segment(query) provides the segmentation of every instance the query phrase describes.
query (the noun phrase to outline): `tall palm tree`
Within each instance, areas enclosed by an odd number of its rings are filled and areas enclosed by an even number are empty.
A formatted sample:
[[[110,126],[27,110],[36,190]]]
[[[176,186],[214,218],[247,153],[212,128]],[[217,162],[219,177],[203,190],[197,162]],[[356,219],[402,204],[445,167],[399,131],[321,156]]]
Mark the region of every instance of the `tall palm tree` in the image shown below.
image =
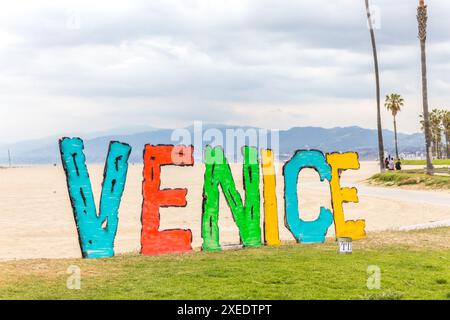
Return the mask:
[[[442,123],[444,134],[446,141],[446,155],[447,159],[450,159],[450,110],[443,110]]]
[[[394,125],[394,135],[395,145],[396,159],[399,159],[398,147],[397,128],[396,117],[401,110],[401,109],[404,105],[404,100],[401,96],[401,95],[394,93],[390,94],[392,95],[387,95],[386,97],[385,104],[385,108],[392,113]]]
[[[382,173],[385,169],[384,164],[384,147],[382,131],[381,114],[381,105],[380,84],[379,69],[377,51],[375,36],[369,3],[369,0],[365,0],[365,4],[370,33],[374,61],[375,73],[376,86],[377,106],[377,122],[378,138],[378,142],[380,170]]]
[[[421,50],[422,81],[423,112],[424,128],[425,133],[426,149],[426,155],[427,165],[426,170],[427,174],[432,175],[434,171],[432,162],[431,149],[431,136],[429,119],[428,102],[427,76],[426,53],[427,24],[428,17],[427,14],[427,7],[425,4],[424,0],[419,0],[419,6],[417,10],[417,15],[419,35]]]

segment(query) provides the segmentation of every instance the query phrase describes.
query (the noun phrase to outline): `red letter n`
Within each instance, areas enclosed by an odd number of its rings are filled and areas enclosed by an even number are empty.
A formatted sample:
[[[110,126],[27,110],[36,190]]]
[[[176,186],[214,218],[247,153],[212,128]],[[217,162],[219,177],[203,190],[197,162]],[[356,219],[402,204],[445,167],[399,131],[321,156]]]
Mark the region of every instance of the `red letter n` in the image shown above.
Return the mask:
[[[191,244],[192,240],[192,234],[190,230],[175,229],[171,230],[159,231],[160,223],[160,216],[159,211],[160,207],[183,207],[187,205],[186,197],[187,193],[187,189],[160,189],[161,181],[161,166],[169,165],[186,166],[191,166],[194,164],[193,153],[193,147],[165,145],[146,145],[144,150],[143,191],[142,222],[141,247],[141,254],[146,255],[156,255],[188,252],[192,250]]]

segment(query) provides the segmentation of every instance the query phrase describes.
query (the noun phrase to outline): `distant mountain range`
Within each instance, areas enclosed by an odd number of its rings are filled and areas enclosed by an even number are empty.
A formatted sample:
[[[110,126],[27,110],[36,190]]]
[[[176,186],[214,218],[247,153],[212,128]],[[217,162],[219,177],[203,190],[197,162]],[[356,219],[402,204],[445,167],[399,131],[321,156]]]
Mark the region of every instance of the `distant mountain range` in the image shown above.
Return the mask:
[[[361,159],[368,160],[377,160],[377,130],[355,127],[340,127],[328,129],[317,127],[299,127],[278,131],[280,159],[288,159],[296,149],[317,149],[327,152],[357,151]],[[130,144],[133,149],[130,159],[133,163],[141,162],[143,149],[145,144],[194,144],[194,125],[181,130],[161,129],[146,127],[124,128],[88,134],[79,136],[85,141],[85,153],[88,161],[92,163],[104,163],[108,147],[110,141],[120,141]],[[275,133],[268,131],[267,144],[262,143],[263,139],[258,139],[258,135],[265,132],[253,127],[245,127],[210,124],[203,126],[203,134],[202,149],[207,145],[223,145],[231,161],[234,154],[245,144],[271,147],[276,149],[270,140],[276,137]],[[0,145],[0,163],[4,164],[8,163],[8,148],[11,152],[13,165],[26,164],[47,164],[60,163],[58,142],[59,136],[21,142],[8,145]],[[398,134],[400,152],[408,154],[422,153],[424,149],[424,139],[423,134],[403,134]],[[394,133],[386,129],[383,133],[386,151],[392,154],[394,153]],[[192,141],[187,140],[183,141],[171,139],[174,133],[179,136],[191,137]],[[197,160],[202,156],[198,147],[196,153]],[[227,135],[235,139],[225,139]],[[202,135],[197,132],[197,139]]]

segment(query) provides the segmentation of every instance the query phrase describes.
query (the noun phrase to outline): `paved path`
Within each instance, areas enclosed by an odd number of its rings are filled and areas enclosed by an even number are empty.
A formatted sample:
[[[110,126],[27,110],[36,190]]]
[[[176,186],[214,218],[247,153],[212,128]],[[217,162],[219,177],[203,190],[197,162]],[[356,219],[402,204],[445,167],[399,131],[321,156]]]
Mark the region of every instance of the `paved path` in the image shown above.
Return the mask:
[[[411,190],[395,188],[380,187],[368,186],[359,184],[355,184],[354,187],[356,187],[358,191],[358,195],[361,196],[372,197],[381,199],[398,201],[421,204],[427,204],[448,207],[450,208],[450,193],[443,191],[433,191]],[[301,188],[312,189],[321,189],[324,187],[320,183],[312,182],[301,184]]]
[[[398,201],[411,202],[415,202],[419,204],[429,204],[434,205],[445,206],[450,207],[450,193],[439,191],[404,190],[406,189],[376,187],[359,185],[355,187],[357,187],[359,196],[367,196]]]

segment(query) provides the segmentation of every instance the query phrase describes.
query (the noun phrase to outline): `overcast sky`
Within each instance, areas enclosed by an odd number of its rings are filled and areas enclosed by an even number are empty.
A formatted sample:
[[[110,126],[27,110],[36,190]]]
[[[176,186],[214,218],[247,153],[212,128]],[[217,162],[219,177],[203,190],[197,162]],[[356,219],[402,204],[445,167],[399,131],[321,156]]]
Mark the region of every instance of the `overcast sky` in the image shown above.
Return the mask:
[[[237,0],[55,1],[15,1],[3,2],[0,14],[0,143],[73,132],[88,132],[126,126],[182,127],[198,120],[221,123],[259,126],[270,128],[286,128],[294,126],[317,126],[328,127],[356,125],[375,129],[375,94],[372,53],[363,0]],[[419,132],[418,117],[421,107],[419,44],[417,37],[416,0],[371,0],[376,10],[382,93],[398,92],[404,96],[406,105],[398,120],[399,132]],[[429,55],[430,107],[450,107],[450,0],[430,0]],[[392,117],[383,111],[384,128],[392,129]]]

